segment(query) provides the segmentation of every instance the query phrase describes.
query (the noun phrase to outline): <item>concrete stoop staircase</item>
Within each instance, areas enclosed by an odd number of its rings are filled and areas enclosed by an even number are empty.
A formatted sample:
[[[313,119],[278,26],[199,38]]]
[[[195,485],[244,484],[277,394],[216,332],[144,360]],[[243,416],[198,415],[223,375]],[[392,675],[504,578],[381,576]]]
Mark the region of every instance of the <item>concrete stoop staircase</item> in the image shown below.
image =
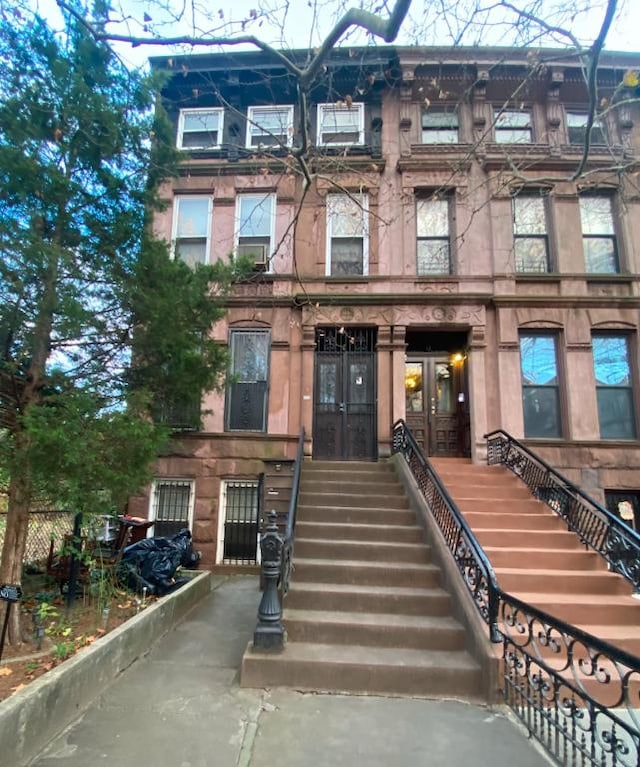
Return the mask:
[[[502,589],[531,604],[610,643],[640,656],[640,601],[631,597],[632,588],[625,579],[608,571],[605,561],[596,553],[585,549],[575,534],[568,531],[561,518],[542,502],[534,498],[525,484],[505,467],[474,465],[462,459],[433,458],[431,462],[483,547],[496,572],[498,582]]]
[[[439,586],[439,574],[401,485],[389,463],[324,462],[316,461],[303,463],[291,587],[285,601],[284,619],[288,640],[282,653],[257,653],[249,647],[243,658],[241,684],[252,687],[284,686],[307,690],[460,698],[478,701],[483,699],[482,670],[466,651],[463,627],[452,617],[449,595]]]

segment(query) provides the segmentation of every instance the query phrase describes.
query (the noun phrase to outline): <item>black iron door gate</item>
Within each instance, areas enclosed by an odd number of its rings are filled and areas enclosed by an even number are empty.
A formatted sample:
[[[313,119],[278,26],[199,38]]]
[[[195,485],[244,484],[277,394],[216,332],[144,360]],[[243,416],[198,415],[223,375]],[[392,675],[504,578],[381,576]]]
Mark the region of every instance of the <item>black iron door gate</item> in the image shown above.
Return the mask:
[[[376,328],[328,328],[317,328],[316,339],[313,457],[317,459],[375,460],[377,456],[376,437],[376,377],[375,354]]]

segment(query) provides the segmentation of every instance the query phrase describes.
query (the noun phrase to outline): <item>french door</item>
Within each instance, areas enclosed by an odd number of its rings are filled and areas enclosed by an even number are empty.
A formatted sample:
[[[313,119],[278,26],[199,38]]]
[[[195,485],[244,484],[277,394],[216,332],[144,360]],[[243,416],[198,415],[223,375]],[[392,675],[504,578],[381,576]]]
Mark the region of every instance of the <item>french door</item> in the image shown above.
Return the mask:
[[[428,456],[462,456],[466,454],[468,423],[465,417],[466,409],[464,385],[464,377],[461,369],[451,362],[448,356],[417,356],[408,356],[405,366],[406,421],[417,441]]]
[[[314,407],[313,457],[317,459],[356,460],[375,460],[377,456],[376,429],[376,377],[375,354],[376,330],[372,328],[341,328],[329,327],[316,330],[316,342]]]

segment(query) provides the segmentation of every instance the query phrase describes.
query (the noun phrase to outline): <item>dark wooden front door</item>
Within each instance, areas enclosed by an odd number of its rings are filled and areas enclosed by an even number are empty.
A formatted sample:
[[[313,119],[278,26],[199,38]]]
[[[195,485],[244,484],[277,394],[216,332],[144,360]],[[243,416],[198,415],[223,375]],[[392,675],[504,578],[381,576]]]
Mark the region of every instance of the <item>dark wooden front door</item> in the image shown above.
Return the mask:
[[[448,356],[410,356],[405,362],[406,421],[416,439],[427,455],[436,456],[461,456],[465,454],[467,420],[464,416],[466,394],[464,390],[464,377],[461,369],[450,361]]]
[[[376,405],[375,328],[319,328],[316,335],[313,455],[315,459],[358,460],[376,460]]]

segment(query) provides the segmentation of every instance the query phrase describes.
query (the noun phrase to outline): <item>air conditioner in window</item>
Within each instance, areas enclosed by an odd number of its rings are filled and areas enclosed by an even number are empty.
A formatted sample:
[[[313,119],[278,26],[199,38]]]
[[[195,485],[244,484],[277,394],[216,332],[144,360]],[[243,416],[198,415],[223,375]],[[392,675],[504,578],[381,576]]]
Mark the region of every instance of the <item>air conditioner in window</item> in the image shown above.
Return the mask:
[[[237,253],[238,257],[249,257],[254,263],[258,267],[266,268],[268,261],[268,244],[239,244],[237,248]]]

